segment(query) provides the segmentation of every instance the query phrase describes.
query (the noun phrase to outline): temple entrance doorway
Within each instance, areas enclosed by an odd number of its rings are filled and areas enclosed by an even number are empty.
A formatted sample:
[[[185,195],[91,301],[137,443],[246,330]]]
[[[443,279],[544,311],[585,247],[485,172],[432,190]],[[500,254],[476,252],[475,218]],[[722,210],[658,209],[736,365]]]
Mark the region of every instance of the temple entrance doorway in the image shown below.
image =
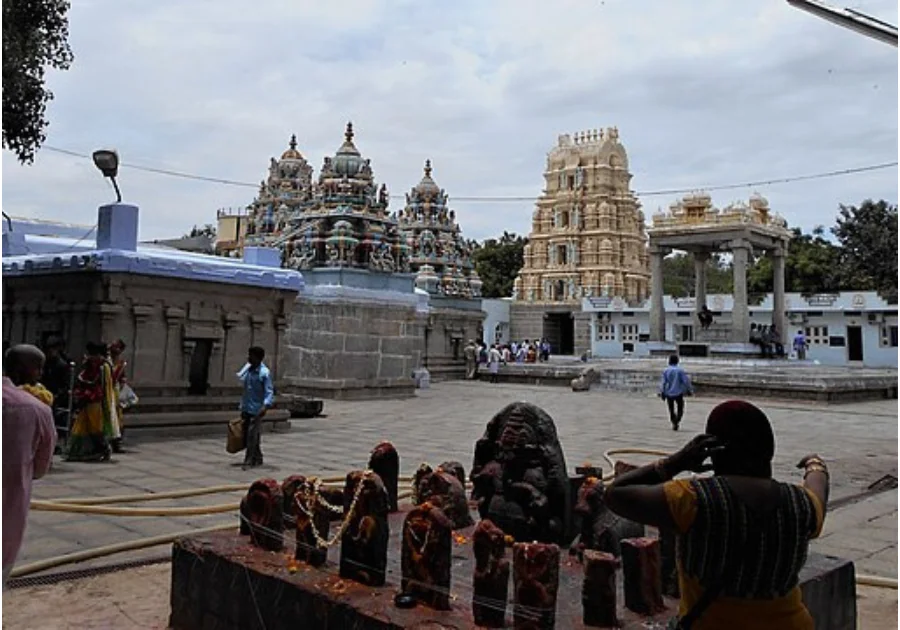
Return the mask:
[[[547,339],[550,344],[552,354],[566,355],[570,355],[574,354],[574,320],[571,312],[558,312],[556,313],[547,313],[544,320],[543,333],[543,337]]]
[[[189,395],[206,395],[209,385],[209,370],[213,344],[212,340],[206,339],[197,339],[190,360],[189,383]]]
[[[864,357],[863,354],[862,328],[858,326],[847,326],[847,344],[848,360],[855,362],[862,362]]]

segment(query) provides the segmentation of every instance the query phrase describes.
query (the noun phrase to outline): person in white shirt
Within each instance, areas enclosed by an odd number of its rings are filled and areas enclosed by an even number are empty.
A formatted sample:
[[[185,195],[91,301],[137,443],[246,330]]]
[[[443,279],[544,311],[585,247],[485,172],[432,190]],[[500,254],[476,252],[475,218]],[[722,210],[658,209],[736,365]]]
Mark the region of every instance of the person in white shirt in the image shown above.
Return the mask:
[[[489,371],[491,376],[489,381],[492,383],[497,383],[500,364],[502,360],[502,355],[499,349],[498,344],[494,344],[491,348],[488,354]]]

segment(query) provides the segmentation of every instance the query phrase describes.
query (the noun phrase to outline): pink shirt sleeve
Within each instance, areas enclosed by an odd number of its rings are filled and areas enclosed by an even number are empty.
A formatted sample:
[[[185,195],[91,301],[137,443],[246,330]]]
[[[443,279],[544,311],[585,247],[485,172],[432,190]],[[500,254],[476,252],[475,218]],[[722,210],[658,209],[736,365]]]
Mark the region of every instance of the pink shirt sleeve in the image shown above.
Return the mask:
[[[34,456],[33,467],[33,478],[38,479],[44,476],[50,469],[53,455],[57,441],[56,430],[51,409],[43,404],[40,409],[36,410],[36,423],[33,447]]]

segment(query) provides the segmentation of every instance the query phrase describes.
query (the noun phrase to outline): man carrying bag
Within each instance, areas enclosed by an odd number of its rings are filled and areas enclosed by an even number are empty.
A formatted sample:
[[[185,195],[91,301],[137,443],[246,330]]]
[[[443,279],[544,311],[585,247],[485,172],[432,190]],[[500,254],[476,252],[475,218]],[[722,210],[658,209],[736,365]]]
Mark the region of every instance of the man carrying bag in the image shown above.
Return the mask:
[[[264,463],[260,445],[261,437],[261,423],[268,409],[274,405],[274,388],[269,368],[263,362],[266,353],[263,348],[255,346],[248,349],[248,363],[236,374],[243,384],[243,393],[240,406],[242,442],[247,447],[243,464],[244,469],[260,466]],[[231,425],[229,429],[229,437],[232,432]]]

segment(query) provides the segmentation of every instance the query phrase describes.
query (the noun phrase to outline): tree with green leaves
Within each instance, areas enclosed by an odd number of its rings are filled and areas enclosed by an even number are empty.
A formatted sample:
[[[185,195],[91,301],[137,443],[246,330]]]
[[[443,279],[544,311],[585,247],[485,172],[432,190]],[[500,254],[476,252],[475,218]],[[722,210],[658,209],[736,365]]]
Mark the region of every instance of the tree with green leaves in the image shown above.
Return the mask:
[[[860,290],[875,290],[890,298],[896,298],[898,277],[897,253],[898,239],[898,207],[883,200],[876,202],[866,200],[857,207],[841,205],[835,226],[831,231],[840,244],[839,268],[841,281],[844,287]]]
[[[527,238],[504,232],[500,239],[488,239],[476,246],[472,256],[476,270],[483,281],[482,294],[485,298],[499,298],[511,296],[515,279],[523,264],[524,246],[529,242]]]
[[[185,238],[191,238],[201,236],[205,236],[211,238],[215,238],[217,234],[217,228],[212,224],[206,224],[202,227],[198,228],[198,226],[194,225],[190,232],[184,235]]]
[[[825,227],[817,226],[808,235],[799,228],[793,228],[793,237],[788,246],[788,253],[785,259],[785,291],[806,294],[837,292],[844,288],[856,288],[842,285],[840,277],[840,250],[836,245],[825,238]],[[758,256],[748,270],[748,288],[750,293],[767,293],[773,291],[774,282],[772,262],[770,256]]]
[[[663,274],[664,294],[676,297],[682,297],[693,296],[695,292],[695,274],[694,259],[692,255],[681,252],[677,252],[663,259]],[[733,285],[733,279],[730,267],[724,263],[722,257],[718,254],[712,254],[706,263],[707,294],[726,294],[731,293]]]
[[[37,150],[46,139],[45,131],[48,125],[45,115],[47,104],[54,96],[45,86],[45,71],[47,67],[64,70],[69,68],[73,58],[68,42],[68,18],[69,2],[65,0],[3,0],[3,55],[2,66],[3,80],[2,103],[2,145],[15,153],[21,163],[32,163]]]

